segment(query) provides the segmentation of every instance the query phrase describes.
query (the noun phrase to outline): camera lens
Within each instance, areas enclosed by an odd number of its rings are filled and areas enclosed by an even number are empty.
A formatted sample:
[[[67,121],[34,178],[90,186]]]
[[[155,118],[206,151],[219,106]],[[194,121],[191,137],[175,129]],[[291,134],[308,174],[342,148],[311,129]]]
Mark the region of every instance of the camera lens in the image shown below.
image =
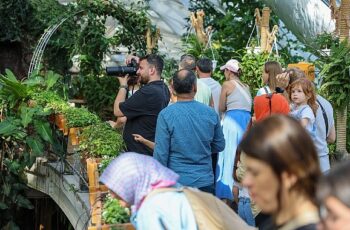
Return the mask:
[[[115,67],[106,67],[106,71],[107,75],[112,76],[125,76],[127,74],[132,75],[136,75],[137,69],[138,68],[126,66],[117,66]]]

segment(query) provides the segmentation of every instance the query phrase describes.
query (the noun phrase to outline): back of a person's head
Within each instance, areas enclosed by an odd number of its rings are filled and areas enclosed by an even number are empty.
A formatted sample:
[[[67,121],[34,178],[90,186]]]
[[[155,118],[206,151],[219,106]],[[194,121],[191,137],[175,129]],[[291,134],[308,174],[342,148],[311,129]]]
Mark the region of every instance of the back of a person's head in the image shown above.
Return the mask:
[[[196,79],[197,79],[193,71],[185,69],[181,69],[183,70],[176,71],[173,76],[172,82],[173,86],[174,89],[177,94],[184,94],[191,93],[193,89],[193,86],[196,85]]]
[[[298,68],[292,67],[294,68],[289,68],[286,70],[289,75],[289,84],[291,84],[298,79],[302,78],[306,78],[306,76],[304,72]]]
[[[191,71],[195,70],[196,66],[196,60],[194,56],[187,54],[183,55],[182,54],[179,65],[179,70],[184,69],[189,70],[193,70]]]
[[[213,64],[212,60],[211,60],[207,58],[200,58],[197,62],[197,64],[196,64],[199,70],[200,71],[204,73],[211,73],[213,70]]]
[[[268,80],[268,84],[270,88],[270,89],[274,91],[276,87],[276,77],[277,75],[282,73],[282,68],[279,62],[275,61],[269,61],[264,64],[264,69],[265,73],[267,73],[269,77]]]
[[[297,120],[287,116],[281,115],[272,115],[252,126],[252,127],[240,143],[239,147],[247,156],[261,161],[270,166],[275,175],[281,182],[283,173],[287,173],[296,177],[295,184],[291,187],[290,191],[295,191],[297,194],[302,195],[314,202],[314,197],[316,190],[316,182],[320,175],[321,174],[318,159],[317,153],[312,140],[310,136]],[[281,202],[281,197],[278,197],[280,204]]]
[[[317,192],[317,197],[319,202],[322,203],[329,197],[333,197],[337,199],[350,209],[350,160],[341,163],[332,168],[329,172],[322,176],[319,182]]]
[[[154,66],[158,75],[161,76],[163,69],[164,65],[164,61],[163,60],[159,55],[153,54],[149,54],[145,56],[140,58],[140,61],[145,60],[146,60],[148,64]]]

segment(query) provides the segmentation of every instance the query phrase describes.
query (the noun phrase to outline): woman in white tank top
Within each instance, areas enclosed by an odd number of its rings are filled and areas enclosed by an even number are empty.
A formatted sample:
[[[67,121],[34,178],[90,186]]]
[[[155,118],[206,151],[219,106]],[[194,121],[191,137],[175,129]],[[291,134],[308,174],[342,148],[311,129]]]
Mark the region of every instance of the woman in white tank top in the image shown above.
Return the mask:
[[[251,117],[252,98],[248,86],[242,83],[239,78],[241,71],[238,60],[230,59],[225,65],[220,68],[224,72],[226,81],[223,83],[220,98],[219,109],[224,115],[222,122],[222,126],[226,144],[224,151],[219,153],[218,159],[216,185],[216,196],[227,201],[233,201],[232,189],[234,184],[234,181],[232,177],[233,173],[233,168],[236,150],[239,143],[250,121]]]

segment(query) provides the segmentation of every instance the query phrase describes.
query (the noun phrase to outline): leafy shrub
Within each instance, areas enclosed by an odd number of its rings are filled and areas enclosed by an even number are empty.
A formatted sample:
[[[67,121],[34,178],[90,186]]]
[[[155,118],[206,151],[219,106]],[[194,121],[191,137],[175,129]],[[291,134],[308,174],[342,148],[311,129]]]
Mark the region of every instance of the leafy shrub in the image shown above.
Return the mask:
[[[117,156],[123,150],[124,146],[122,135],[115,130],[111,128],[109,124],[105,123],[99,123],[87,127],[83,129],[81,137],[80,145],[80,149],[83,153],[94,157],[113,156]]]
[[[77,127],[83,127],[88,126],[94,124],[96,124],[99,120],[98,116],[92,113],[85,108],[80,108],[70,107],[63,111],[63,113],[67,121],[67,124],[68,128]]]
[[[113,198],[109,196],[107,196],[106,200],[103,206],[102,218],[105,223],[108,224],[120,224],[129,222],[130,214],[128,213],[130,213],[128,209],[123,207],[120,205],[118,200]]]

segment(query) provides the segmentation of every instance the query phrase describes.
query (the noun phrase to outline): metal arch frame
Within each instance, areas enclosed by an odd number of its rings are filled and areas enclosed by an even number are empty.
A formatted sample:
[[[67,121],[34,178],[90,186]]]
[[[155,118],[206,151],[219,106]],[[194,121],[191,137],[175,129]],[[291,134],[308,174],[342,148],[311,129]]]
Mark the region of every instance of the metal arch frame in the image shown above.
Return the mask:
[[[67,19],[80,13],[84,11],[80,11],[78,12],[77,12],[71,16],[67,17],[63,19],[58,23],[51,26],[44,32],[40,38],[38,43],[33,53],[33,55],[30,64],[27,76],[29,78],[33,71],[37,70],[41,61],[46,47],[51,37],[56,31]]]

